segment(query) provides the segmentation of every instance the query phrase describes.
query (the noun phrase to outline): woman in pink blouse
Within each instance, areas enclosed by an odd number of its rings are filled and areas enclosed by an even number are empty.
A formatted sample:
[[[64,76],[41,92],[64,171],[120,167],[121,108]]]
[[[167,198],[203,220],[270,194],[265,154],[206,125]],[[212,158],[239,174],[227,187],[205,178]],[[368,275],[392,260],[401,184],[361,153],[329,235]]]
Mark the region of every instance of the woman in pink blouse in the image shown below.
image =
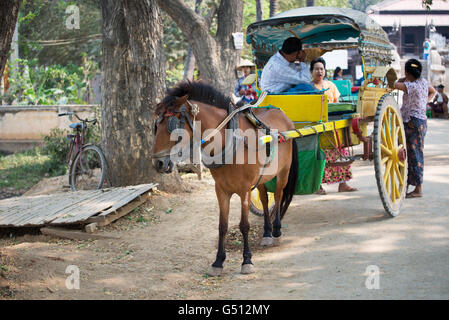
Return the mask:
[[[423,152],[424,146],[424,139],[427,129],[426,105],[433,97],[436,91],[425,79],[421,77],[422,67],[421,63],[415,59],[409,59],[405,65],[405,77],[398,80],[395,84],[395,88],[404,91],[403,101],[401,112],[404,124],[406,138],[408,167],[407,190],[406,198],[422,197],[422,186],[423,180],[424,158]],[[408,188],[410,184],[416,187],[412,192],[408,193]]]

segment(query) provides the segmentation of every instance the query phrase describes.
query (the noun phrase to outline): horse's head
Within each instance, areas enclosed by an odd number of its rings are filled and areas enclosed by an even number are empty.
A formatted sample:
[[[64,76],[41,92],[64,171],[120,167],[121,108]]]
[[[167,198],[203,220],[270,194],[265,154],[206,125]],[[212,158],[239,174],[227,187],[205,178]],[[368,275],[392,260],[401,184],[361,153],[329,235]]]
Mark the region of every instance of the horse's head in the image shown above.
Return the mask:
[[[153,132],[154,136],[154,141],[152,158],[153,164],[159,173],[171,173],[175,164],[174,159],[182,157],[183,147],[190,147],[190,139],[193,135],[193,125],[191,113],[192,105],[187,100],[187,95],[180,97],[174,97],[171,99],[165,99],[157,105],[156,112],[156,118],[154,122]]]

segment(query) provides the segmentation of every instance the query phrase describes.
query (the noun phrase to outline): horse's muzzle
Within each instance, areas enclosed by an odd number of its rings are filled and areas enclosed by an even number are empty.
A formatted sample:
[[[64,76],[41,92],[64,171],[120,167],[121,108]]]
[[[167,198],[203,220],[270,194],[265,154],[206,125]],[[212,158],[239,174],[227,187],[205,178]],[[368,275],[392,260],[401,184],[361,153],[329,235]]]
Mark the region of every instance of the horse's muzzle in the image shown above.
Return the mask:
[[[153,164],[153,165],[159,173],[170,173],[173,171],[173,167],[174,165],[170,158],[171,157],[163,157],[165,158],[160,158],[154,159],[152,160]]]

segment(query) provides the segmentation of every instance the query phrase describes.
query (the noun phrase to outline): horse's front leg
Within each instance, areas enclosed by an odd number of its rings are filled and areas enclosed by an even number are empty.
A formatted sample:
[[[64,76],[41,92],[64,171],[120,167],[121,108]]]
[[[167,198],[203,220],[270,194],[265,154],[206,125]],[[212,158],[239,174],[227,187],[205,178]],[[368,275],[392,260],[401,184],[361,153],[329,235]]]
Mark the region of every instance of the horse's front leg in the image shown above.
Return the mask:
[[[242,207],[241,214],[241,219],[239,227],[243,237],[243,246],[244,244],[243,253],[243,261],[241,269],[241,274],[249,274],[255,272],[254,267],[251,260],[252,255],[250,251],[249,244],[248,234],[250,229],[249,218],[249,212],[250,192],[249,190],[241,196],[240,194]]]
[[[216,195],[218,200],[220,213],[219,220],[219,236],[218,249],[215,262],[212,265],[207,275],[214,276],[218,276],[222,274],[223,268],[223,263],[226,259],[225,244],[225,239],[228,228],[228,221],[231,195],[225,192],[219,188],[216,183],[215,189]]]

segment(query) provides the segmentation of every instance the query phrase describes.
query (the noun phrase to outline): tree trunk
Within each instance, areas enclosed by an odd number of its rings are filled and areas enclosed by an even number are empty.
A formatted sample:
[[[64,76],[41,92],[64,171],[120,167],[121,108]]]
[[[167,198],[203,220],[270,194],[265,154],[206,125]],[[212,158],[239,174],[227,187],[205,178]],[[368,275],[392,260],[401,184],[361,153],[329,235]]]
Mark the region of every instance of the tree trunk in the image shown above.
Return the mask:
[[[260,21],[264,19],[264,15],[263,0],[256,0],[256,17],[257,21]]]
[[[243,4],[241,0],[221,0],[218,12],[218,22],[217,33],[214,38],[210,33],[208,23],[206,19],[186,6],[182,0],[156,0],[161,8],[173,19],[188,40],[196,59],[200,73],[201,79],[206,81],[225,94],[230,95],[235,84],[235,67],[240,55],[240,51],[234,48],[232,33],[242,31],[243,9]]]
[[[1,2],[0,19],[0,78],[2,77],[6,63],[8,59],[11,45],[11,41],[13,36],[22,0],[8,0]]]
[[[314,6],[314,0],[306,0],[306,6],[309,7]]]
[[[274,16],[277,12],[278,6],[278,1],[276,0],[270,0],[270,17]]]
[[[116,1],[112,0],[100,0],[102,19],[103,55],[102,53],[103,72],[102,109],[101,115],[102,135],[102,145],[108,165],[108,181],[114,186],[136,185],[141,183],[156,182],[168,185],[180,179],[176,172],[169,176],[162,176],[152,167],[151,154],[153,141],[152,124],[151,118],[153,114],[156,103],[163,97],[165,77],[162,35],[162,22],[159,9],[154,0],[135,1],[131,0]]]
[[[193,80],[195,66],[196,64],[195,57],[193,54],[191,47],[189,45],[189,47],[186,59],[184,73],[184,79]],[[199,14],[200,10],[199,9],[202,2],[202,0],[196,0],[195,3],[195,13]]]

